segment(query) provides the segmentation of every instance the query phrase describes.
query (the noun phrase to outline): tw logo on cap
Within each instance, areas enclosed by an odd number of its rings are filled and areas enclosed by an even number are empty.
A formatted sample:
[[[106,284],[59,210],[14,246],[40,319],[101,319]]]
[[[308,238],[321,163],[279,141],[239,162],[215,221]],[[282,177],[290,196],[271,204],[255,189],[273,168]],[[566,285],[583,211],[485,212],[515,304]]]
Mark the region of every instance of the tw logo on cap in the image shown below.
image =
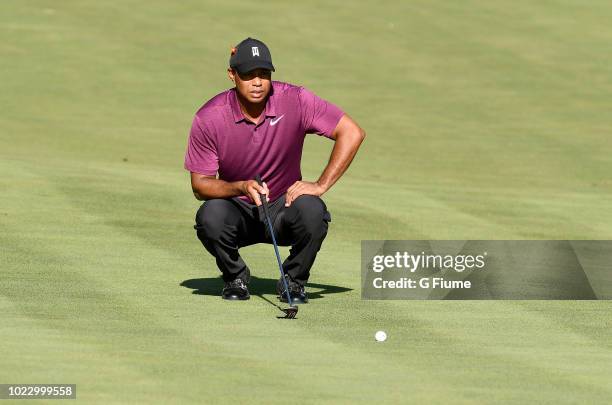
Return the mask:
[[[259,56],[259,51],[258,47],[255,46],[251,48],[252,50],[252,56],[255,57],[255,56],[259,57],[260,55]]]

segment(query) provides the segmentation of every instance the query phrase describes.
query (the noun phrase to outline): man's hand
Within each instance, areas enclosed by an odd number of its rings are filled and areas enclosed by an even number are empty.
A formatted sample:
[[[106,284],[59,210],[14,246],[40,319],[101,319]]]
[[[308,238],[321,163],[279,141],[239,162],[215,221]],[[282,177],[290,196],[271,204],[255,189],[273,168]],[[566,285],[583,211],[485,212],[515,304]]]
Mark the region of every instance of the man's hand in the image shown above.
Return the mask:
[[[287,191],[286,196],[285,207],[289,207],[293,201],[301,195],[311,195],[320,196],[327,191],[323,186],[316,182],[296,181]]]
[[[269,190],[265,182],[262,183],[263,187],[258,184],[256,180],[248,180],[242,182],[241,188],[243,195],[250,197],[252,201],[254,201],[257,206],[263,205],[262,204],[259,194],[264,194],[266,197],[266,201],[269,202]]]

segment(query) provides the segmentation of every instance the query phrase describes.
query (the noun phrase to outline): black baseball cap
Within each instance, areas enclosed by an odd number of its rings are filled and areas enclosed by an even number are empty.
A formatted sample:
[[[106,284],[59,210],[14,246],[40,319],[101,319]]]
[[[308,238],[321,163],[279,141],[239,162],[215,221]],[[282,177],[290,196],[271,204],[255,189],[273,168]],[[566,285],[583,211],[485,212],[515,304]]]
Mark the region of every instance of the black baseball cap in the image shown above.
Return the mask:
[[[258,68],[266,69],[271,71],[275,71],[269,49],[263,42],[249,37],[241,42],[232,49],[229,61],[229,66],[240,74],[243,74]]]

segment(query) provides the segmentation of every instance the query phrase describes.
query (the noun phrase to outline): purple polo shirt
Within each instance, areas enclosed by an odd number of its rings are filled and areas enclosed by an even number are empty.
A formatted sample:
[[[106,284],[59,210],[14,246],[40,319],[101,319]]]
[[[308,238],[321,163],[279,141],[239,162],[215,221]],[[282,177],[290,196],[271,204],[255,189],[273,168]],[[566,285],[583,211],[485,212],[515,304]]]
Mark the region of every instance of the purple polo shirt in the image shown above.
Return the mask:
[[[311,132],[331,138],[333,131],[344,113],[341,109],[329,102],[320,98],[305,88],[281,82],[273,81],[272,88],[262,116],[256,125],[246,119],[240,108],[235,89],[228,90],[217,95],[204,104],[196,113],[190,133],[184,167],[191,172],[212,176],[218,173],[220,179],[230,182],[253,179],[259,173],[270,189],[270,200],[273,201],[283,195],[294,182],[302,179],[300,165],[305,135]],[[249,197],[241,197],[246,201],[250,201]]]

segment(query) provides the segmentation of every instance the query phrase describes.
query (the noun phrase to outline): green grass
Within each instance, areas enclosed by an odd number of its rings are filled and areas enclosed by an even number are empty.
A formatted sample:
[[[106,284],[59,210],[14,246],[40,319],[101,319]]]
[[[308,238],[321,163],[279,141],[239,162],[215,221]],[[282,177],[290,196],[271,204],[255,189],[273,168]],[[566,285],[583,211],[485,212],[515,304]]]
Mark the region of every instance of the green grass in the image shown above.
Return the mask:
[[[61,1],[0,2],[0,299],[0,383],[77,383],[78,399],[85,403],[172,403],[197,402],[278,403],[299,398],[301,403],[607,403],[612,395],[612,350],[610,302],[540,301],[436,302],[360,300],[360,240],[365,239],[612,239],[612,64],[612,6],[607,1],[478,1],[452,2],[263,2]],[[298,321],[278,321],[276,309],[258,295],[243,304],[220,301],[218,271],[191,229],[198,202],[193,199],[182,163],[191,116],[204,101],[231,85],[225,74],[229,48],[250,34],[269,43],[277,70],[274,79],[301,84],[340,105],[365,128],[369,136],[347,175],[324,197],[333,217],[329,235],[313,269],[312,283],[348,289],[320,295],[301,308]],[[277,277],[271,246],[260,245],[243,250],[264,298],[275,300],[270,287]],[[332,142],[310,135],[302,164],[305,179],[316,179],[329,155]],[[390,335],[386,344],[375,344],[372,335],[381,328]]]

